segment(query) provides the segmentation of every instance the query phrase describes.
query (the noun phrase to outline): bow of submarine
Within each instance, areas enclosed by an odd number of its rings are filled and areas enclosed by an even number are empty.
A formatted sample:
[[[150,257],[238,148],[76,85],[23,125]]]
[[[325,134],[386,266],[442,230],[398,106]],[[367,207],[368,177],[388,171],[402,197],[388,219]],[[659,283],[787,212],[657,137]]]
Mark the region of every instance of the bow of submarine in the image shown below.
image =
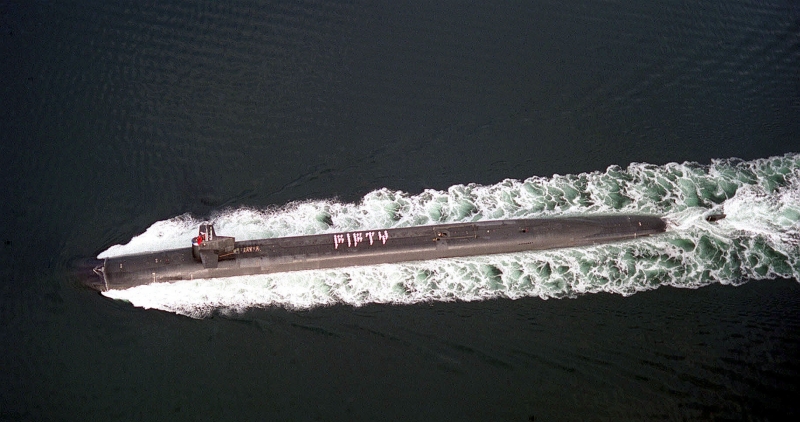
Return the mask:
[[[98,291],[104,291],[108,290],[104,274],[105,259],[80,259],[72,262],[71,266],[72,274],[82,286]]]

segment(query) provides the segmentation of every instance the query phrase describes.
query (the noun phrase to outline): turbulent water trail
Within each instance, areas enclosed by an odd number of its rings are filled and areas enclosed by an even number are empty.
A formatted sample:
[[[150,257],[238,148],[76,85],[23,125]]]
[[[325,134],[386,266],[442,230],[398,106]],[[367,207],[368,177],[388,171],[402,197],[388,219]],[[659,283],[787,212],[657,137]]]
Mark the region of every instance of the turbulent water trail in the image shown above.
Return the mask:
[[[109,297],[126,300],[137,306],[162,309],[201,318],[215,311],[238,311],[252,307],[277,306],[304,308],[333,304],[397,303],[527,297],[558,298],[603,291],[627,295],[665,285],[694,288],[713,283],[737,284],[753,279],[800,276],[800,153],[777,157],[748,161],[733,159],[717,160],[708,165],[693,163],[658,165],[635,163],[625,168],[613,166],[602,172],[503,181],[494,185],[455,185],[444,191],[428,190],[416,195],[384,188],[367,194],[359,204],[319,201],[298,202],[273,210],[234,209],[212,216],[219,234],[233,235],[239,240],[452,222],[568,215],[627,212],[663,215],[671,222],[666,235],[605,246],[339,269],[157,284],[104,293]],[[200,221],[186,215],[158,222],[125,245],[114,245],[99,256],[105,257],[187,246]],[[712,212],[724,212],[728,217],[713,224],[703,218]]]

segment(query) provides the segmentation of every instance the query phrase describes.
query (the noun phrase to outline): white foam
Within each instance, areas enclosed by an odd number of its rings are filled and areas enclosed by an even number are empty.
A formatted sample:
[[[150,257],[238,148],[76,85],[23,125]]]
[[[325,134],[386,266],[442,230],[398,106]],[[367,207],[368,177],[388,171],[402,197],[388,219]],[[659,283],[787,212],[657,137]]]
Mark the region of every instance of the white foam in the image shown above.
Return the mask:
[[[800,154],[760,160],[716,160],[709,167],[692,163],[656,165],[635,163],[624,169],[612,165],[606,172],[504,181],[494,185],[455,185],[445,191],[427,190],[417,195],[383,188],[367,194],[361,202],[350,204],[328,200],[297,202],[272,210],[235,209],[211,216],[219,234],[234,235],[238,240],[462,221],[599,213],[630,212],[663,214],[670,222],[667,234],[636,241],[596,247],[315,271],[157,284],[104,293],[110,297],[125,300],[142,307],[163,309],[200,318],[214,311],[236,312],[253,307],[275,306],[305,308],[341,303],[356,306],[372,303],[408,304],[429,301],[464,301],[524,297],[559,298],[604,291],[626,295],[667,285],[693,289],[711,283],[738,284],[749,278],[799,277]],[[101,254],[100,258],[187,246],[201,220],[184,215],[154,224],[126,245],[116,245]],[[711,212],[724,212],[728,217],[712,224],[704,219]]]

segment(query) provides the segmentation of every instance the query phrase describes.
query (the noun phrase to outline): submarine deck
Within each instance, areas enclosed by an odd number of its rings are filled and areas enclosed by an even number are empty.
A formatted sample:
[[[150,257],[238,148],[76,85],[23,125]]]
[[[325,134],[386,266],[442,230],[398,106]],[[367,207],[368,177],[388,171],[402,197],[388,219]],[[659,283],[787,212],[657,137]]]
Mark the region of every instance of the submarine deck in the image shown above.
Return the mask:
[[[664,232],[667,224],[660,217],[643,215],[607,215],[603,216],[568,217],[486,221],[336,233],[242,241],[235,241],[233,251],[215,256],[214,266],[206,265],[196,260],[190,248],[106,258],[100,270],[100,280],[90,285],[97,290],[122,289],[152,283],[319,269],[507,253],[558,248],[588,246],[636,238]]]

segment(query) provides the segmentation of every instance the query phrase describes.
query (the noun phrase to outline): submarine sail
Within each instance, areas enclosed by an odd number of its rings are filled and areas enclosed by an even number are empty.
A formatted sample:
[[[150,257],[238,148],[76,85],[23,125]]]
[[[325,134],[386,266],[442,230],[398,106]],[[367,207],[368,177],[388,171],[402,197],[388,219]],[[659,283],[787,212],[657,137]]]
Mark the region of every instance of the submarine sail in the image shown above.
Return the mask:
[[[603,215],[591,216],[484,221],[374,230],[363,230],[337,233],[241,241],[237,241],[232,237],[216,235],[212,223],[200,224],[198,237],[192,239],[192,247],[151,253],[106,258],[95,270],[99,277],[93,277],[87,284],[98,291],[119,290],[152,283],[320,269],[484,255],[559,248],[588,246],[632,239],[664,232],[667,224],[661,217],[645,215]]]

